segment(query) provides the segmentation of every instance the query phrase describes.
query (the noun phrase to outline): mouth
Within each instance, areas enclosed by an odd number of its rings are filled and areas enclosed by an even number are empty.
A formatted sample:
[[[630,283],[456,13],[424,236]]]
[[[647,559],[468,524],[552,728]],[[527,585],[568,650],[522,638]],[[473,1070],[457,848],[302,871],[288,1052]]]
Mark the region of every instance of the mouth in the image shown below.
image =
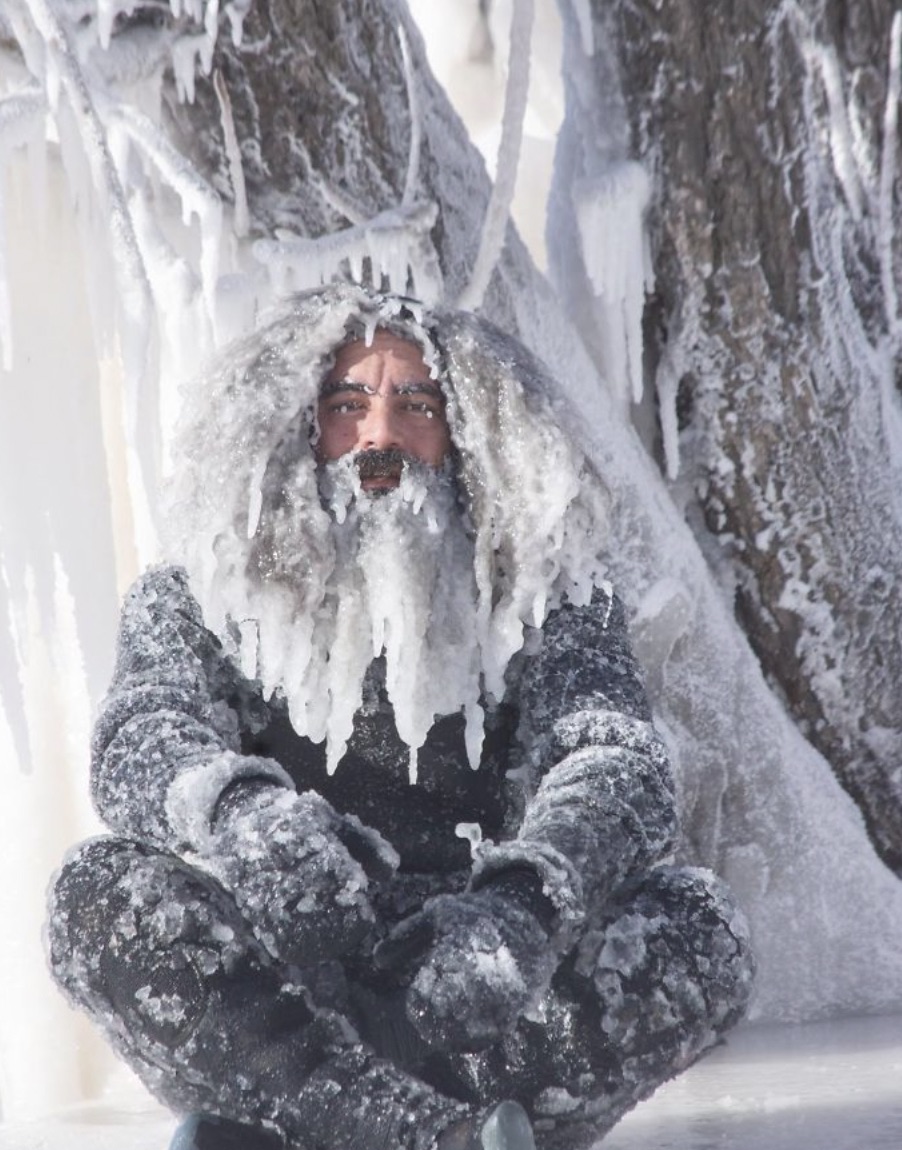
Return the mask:
[[[366,492],[392,490],[398,487],[407,457],[401,451],[391,449],[387,450],[373,450],[361,452],[355,457],[361,488]]]
[[[397,488],[400,482],[400,473],[396,474],[388,474],[369,477],[365,479],[361,479],[361,488],[368,492],[392,490]]]

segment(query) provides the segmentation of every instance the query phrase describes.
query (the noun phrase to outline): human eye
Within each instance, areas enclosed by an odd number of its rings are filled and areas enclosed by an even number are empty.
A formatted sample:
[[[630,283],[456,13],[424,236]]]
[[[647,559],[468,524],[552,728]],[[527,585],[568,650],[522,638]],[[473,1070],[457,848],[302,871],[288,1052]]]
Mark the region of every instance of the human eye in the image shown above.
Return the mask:
[[[337,398],[327,402],[327,410],[330,414],[341,415],[351,414],[356,412],[362,410],[363,405],[359,399],[351,398]]]
[[[414,414],[421,415],[428,419],[435,418],[438,414],[437,404],[433,401],[427,400],[411,400],[406,404],[406,409]]]

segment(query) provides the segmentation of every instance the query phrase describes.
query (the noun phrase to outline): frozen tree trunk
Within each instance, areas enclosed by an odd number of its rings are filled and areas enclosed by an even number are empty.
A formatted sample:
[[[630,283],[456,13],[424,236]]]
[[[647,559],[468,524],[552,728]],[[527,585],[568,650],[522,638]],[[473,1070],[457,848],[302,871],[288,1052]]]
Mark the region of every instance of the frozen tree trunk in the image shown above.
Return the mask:
[[[768,677],[810,742],[822,752],[863,813],[874,844],[887,865],[902,873],[902,716],[898,686],[902,679],[902,440],[897,385],[899,264],[892,228],[899,201],[895,168],[897,87],[889,102],[892,6],[886,3],[833,0],[728,0],[713,7],[688,0],[594,0],[584,4],[562,0],[572,52],[591,55],[591,86],[569,92],[595,145],[564,154],[569,191],[597,187],[630,160],[640,162],[651,182],[647,213],[654,283],[645,311],[646,382],[655,385],[662,436],[648,445],[657,455]],[[560,283],[599,363],[610,372],[611,352],[598,332],[599,292],[571,275],[579,238],[576,223],[550,250],[568,253],[569,283]]]
[[[480,231],[472,224],[487,207],[491,186],[483,163],[446,96],[426,64],[422,40],[403,3],[391,0],[256,0],[245,21],[243,43],[236,48],[225,34],[218,38],[211,77],[197,76],[194,102],[178,100],[174,74],[166,74],[164,93],[173,138],[228,201],[234,196],[213,75],[219,70],[226,85],[241,153],[253,237],[271,237],[286,229],[295,236],[318,237],[339,233],[388,213],[391,226],[409,183],[411,134],[418,127],[419,145],[407,219],[435,221],[422,228],[438,259],[444,296],[452,302],[463,292],[477,255]],[[486,303],[499,322],[516,325],[509,292],[496,275]],[[526,251],[510,229],[514,264],[527,265]],[[402,42],[409,43],[414,92],[407,88]]]

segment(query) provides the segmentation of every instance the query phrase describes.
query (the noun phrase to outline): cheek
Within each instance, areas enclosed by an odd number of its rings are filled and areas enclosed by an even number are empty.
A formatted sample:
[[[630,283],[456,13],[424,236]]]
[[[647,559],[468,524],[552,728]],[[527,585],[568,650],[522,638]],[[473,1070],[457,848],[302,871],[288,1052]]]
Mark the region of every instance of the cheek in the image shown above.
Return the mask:
[[[352,429],[348,426],[347,421],[342,422],[331,417],[328,412],[318,414],[319,437],[315,445],[315,452],[318,458],[325,461],[331,461],[339,458],[353,446],[354,437]]]
[[[451,446],[450,434],[446,423],[442,421],[430,426],[428,435],[423,444],[424,453],[423,460],[436,468],[442,464],[450,452]]]

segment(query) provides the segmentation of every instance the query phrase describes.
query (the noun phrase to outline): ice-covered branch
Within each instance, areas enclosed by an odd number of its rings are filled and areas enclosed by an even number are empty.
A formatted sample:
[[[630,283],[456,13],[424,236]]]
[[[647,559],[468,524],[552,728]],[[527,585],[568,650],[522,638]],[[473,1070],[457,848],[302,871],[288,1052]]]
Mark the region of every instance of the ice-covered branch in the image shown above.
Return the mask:
[[[884,112],[878,207],[878,244],[882,289],[887,328],[892,340],[898,335],[900,321],[892,258],[894,228],[893,193],[897,170],[897,129],[900,94],[900,69],[902,65],[902,12],[896,11],[893,18],[890,35],[890,50],[886,102]]]
[[[213,79],[214,87],[219,103],[227,158],[234,199],[233,231],[240,238],[246,236],[249,230],[249,216],[242,158],[233,119],[230,97],[221,71],[217,69],[214,73]]]
[[[410,140],[407,171],[401,205],[403,209],[409,209],[413,204],[419,179],[419,160],[421,148],[422,130],[421,117],[415,79],[407,38],[403,26],[399,26],[399,35],[403,60],[410,118]]]
[[[507,84],[501,138],[499,147],[495,181],[484,221],[480,246],[470,279],[458,302],[460,308],[475,310],[480,306],[502,249],[515,188],[528,94],[532,28],[534,19],[534,0],[515,0],[511,26]]]
[[[282,237],[277,240],[258,240],[253,247],[254,256],[268,268],[279,290],[316,286],[337,272],[342,263],[346,262],[353,278],[361,282],[364,275],[364,260],[370,260],[374,284],[384,277],[394,291],[406,292],[409,274],[413,278],[417,294],[428,303],[436,302],[441,294],[441,274],[430,234],[437,217],[437,205],[419,203],[407,208],[389,209],[363,224],[315,238]]]
[[[183,221],[187,226],[192,215],[199,220],[201,239],[201,277],[205,295],[211,307],[218,273],[219,247],[222,222],[222,202],[217,192],[199,173],[192,163],[175,148],[153,121],[133,107],[125,104],[118,104],[107,112],[110,122],[120,126],[153,164],[158,173],[178,196],[182,207]]]

